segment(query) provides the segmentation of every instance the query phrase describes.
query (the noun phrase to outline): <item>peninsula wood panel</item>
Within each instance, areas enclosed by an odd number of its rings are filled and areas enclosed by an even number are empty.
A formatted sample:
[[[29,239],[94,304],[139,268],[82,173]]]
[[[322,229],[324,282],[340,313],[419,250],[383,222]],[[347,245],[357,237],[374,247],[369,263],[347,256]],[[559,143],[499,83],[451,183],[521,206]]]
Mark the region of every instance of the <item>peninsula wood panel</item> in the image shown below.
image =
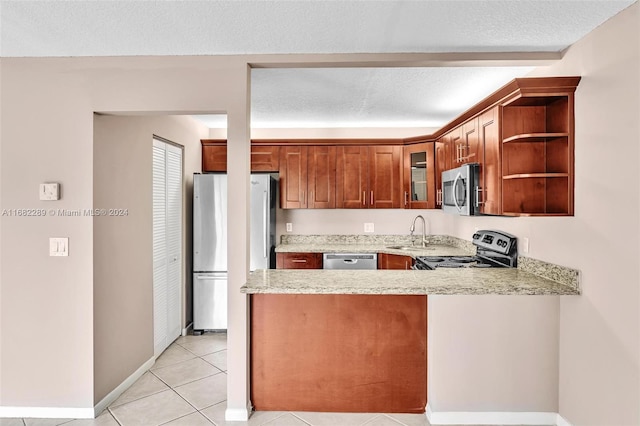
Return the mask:
[[[411,295],[292,295],[256,294],[251,296],[251,400],[256,410],[335,412],[423,413],[427,402],[427,296]]]

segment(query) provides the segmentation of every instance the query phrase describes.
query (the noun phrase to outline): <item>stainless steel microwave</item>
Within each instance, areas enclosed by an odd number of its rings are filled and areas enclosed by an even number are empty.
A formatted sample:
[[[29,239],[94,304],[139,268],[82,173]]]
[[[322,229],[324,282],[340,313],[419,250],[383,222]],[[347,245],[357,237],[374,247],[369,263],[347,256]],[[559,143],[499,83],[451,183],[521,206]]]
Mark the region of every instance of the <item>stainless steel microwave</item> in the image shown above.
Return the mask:
[[[479,167],[478,163],[469,163],[459,167],[442,172],[442,208],[444,212],[461,215],[476,215],[479,211],[479,200],[478,195],[479,189],[478,185],[479,179]]]

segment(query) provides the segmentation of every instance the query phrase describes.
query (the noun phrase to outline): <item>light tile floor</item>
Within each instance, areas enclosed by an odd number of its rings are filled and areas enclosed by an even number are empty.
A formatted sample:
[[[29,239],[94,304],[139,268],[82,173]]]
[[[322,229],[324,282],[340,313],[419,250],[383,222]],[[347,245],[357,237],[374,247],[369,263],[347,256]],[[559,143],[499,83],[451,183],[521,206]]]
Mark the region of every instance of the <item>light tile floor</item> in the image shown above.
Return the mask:
[[[254,412],[248,422],[225,422],[227,370],[226,334],[216,333],[207,333],[200,336],[180,336],[156,361],[153,367],[147,372],[95,419],[74,420],[70,419],[0,419],[0,426],[157,426],[161,425],[172,426],[327,426],[430,426],[424,414],[330,413],[296,412]]]

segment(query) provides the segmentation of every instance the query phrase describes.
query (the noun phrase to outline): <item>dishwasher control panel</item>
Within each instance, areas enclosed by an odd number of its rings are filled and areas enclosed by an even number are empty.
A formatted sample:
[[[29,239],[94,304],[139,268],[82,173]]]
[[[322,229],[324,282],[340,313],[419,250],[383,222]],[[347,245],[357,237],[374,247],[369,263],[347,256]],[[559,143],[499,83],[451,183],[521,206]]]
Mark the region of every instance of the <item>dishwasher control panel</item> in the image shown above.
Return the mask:
[[[334,269],[357,270],[373,270],[377,269],[377,253],[323,253],[323,269]]]

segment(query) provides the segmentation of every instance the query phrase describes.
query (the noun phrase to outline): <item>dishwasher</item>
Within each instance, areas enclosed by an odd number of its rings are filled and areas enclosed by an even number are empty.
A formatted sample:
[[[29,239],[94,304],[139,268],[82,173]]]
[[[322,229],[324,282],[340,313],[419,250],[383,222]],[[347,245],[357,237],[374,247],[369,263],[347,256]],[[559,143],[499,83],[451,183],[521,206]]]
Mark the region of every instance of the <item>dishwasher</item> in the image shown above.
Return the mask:
[[[353,253],[323,253],[323,269],[342,270],[373,270],[377,269],[377,253],[367,253],[363,254]]]

